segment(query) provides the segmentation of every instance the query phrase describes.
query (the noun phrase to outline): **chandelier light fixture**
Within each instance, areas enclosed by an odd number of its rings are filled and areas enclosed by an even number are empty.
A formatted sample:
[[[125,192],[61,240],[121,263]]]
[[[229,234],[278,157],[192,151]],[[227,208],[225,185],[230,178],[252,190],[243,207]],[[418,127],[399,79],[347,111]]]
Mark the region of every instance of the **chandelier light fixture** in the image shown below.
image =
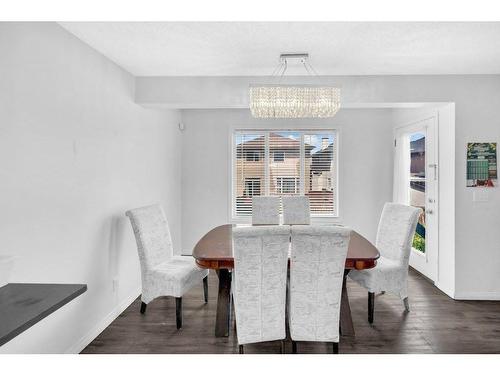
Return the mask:
[[[340,107],[340,89],[335,87],[320,85],[288,85],[280,84],[282,78],[285,74],[288,66],[288,60],[299,60],[303,65],[308,74],[318,76],[316,72],[308,62],[309,55],[305,53],[299,54],[280,54],[280,63],[273,73],[273,76],[279,75],[279,80],[277,84],[255,85],[250,85],[250,107],[253,117],[260,118],[321,118],[332,117],[336,114]]]

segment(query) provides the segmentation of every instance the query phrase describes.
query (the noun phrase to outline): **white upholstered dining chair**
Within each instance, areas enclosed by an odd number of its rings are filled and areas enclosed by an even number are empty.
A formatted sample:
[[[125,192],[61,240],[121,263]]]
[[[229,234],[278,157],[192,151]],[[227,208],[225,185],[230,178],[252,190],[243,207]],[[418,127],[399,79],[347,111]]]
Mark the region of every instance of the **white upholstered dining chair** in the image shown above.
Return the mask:
[[[284,353],[284,340],[286,336],[285,325],[285,317],[287,270],[290,228],[281,226],[261,226],[259,227],[234,227],[233,232],[233,246],[234,260],[233,283],[232,289],[234,301],[237,337],[240,353],[243,354],[243,345],[260,342],[281,340],[281,352]]]
[[[310,206],[309,197],[305,196],[282,196],[283,214],[283,224],[288,225],[292,225],[303,224],[305,225],[310,224]]]
[[[410,206],[394,203],[385,203],[379,223],[375,246],[376,246],[380,253],[380,257],[375,268],[364,270],[350,270],[349,277],[353,280],[367,289],[368,289],[368,322],[373,324],[374,314],[375,293],[384,292],[388,292],[399,296],[403,301],[405,309],[408,313],[409,309],[407,284],[409,261],[413,238],[421,209]]]
[[[345,264],[350,238],[351,229],[335,226],[295,226],[291,227],[291,246],[289,320],[290,333],[292,341],[293,353],[297,353],[297,342],[306,341],[331,342],[333,346],[333,353],[338,353],[340,309],[342,287]]]
[[[142,284],[141,307],[141,313],[144,314],[148,303],[159,296],[174,296],[176,301],[176,318],[177,330],[182,327],[182,296],[194,286],[203,281],[205,304],[208,300],[208,286],[207,282],[208,270],[199,268],[192,257],[182,256],[173,256],[173,247],[167,220],[163,210],[159,204],[128,210],[125,214],[129,217],[135,236],[140,260]]]
[[[280,204],[280,197],[270,196],[253,196],[252,199],[252,225],[275,225],[279,224],[280,220],[279,214]]]

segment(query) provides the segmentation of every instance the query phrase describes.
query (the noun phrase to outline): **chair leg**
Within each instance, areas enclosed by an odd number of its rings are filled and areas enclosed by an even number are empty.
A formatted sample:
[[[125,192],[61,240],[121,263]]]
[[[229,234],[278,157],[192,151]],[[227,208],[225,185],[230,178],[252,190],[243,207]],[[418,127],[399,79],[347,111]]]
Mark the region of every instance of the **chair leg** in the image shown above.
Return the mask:
[[[239,345],[239,354],[244,354],[244,350],[243,345]]]
[[[406,312],[410,312],[409,302],[408,297],[405,297],[403,300],[404,305],[405,309]]]
[[[208,303],[208,276],[206,276],[203,280],[204,300],[206,302],[204,303]]]
[[[235,296],[231,295],[231,308],[233,320],[233,324],[235,333],[237,334],[237,328],[236,315],[234,303],[234,297]]]
[[[177,297],[175,298],[176,302],[176,323],[177,329],[180,329],[182,326],[182,297]]]
[[[334,354],[338,354],[339,352],[339,343],[333,342],[332,345],[333,343],[333,348],[331,349],[333,349],[332,353]]]
[[[144,314],[146,310],[147,304],[143,302],[141,303],[140,312],[142,314]]]
[[[297,354],[297,343],[296,341],[292,341],[292,352],[293,354]]]
[[[339,344],[338,342],[334,342],[333,345],[333,352],[331,353],[335,354],[339,354]]]
[[[371,292],[368,292],[368,321],[371,325],[373,323],[374,319],[374,310],[375,294]]]
[[[285,340],[281,340],[280,343],[280,354],[285,354]]]

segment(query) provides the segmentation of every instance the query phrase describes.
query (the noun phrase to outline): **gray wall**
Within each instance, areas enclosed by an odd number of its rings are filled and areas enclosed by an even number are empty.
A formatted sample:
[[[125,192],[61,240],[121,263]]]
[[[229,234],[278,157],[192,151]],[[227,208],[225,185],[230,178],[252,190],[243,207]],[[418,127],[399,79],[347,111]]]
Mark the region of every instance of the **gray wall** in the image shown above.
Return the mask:
[[[136,246],[130,226],[123,213],[126,209],[156,202],[163,204],[170,219],[174,243],[180,246],[180,134],[177,128],[179,112],[147,110],[133,102],[134,78],[54,23],[0,23],[0,208],[1,254],[17,256],[12,282],[87,283],[89,291],[0,348],[0,352],[78,352],[127,306],[139,294],[140,276]]]

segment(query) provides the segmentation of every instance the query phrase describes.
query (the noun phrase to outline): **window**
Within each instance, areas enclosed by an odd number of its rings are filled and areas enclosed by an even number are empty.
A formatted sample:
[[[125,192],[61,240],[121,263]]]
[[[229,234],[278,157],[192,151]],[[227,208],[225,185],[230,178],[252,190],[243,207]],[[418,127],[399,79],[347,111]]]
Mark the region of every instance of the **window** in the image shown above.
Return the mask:
[[[295,177],[277,177],[276,180],[276,192],[274,193],[283,194],[298,194],[299,192],[299,178]]]
[[[308,132],[304,134],[304,144],[310,147],[305,146],[305,160],[310,159],[310,163],[306,166],[305,171],[308,177],[305,187],[305,195],[309,196],[310,202],[311,212],[318,215],[337,215],[337,194],[336,190],[337,182],[337,161],[336,146],[338,141],[336,132],[314,133]]]
[[[259,152],[257,151],[250,150],[246,152],[246,161],[260,161],[262,158]]]
[[[422,208],[422,213],[419,217],[413,241],[413,248],[425,254],[425,201],[426,185],[425,166],[426,136],[425,132],[417,132],[409,134],[410,148],[410,162],[408,194],[409,198],[409,204],[416,207]]]
[[[245,196],[250,197],[257,195],[261,195],[261,182],[260,178],[246,178],[245,181],[245,193],[244,191]]]
[[[285,156],[284,151],[275,151],[273,154],[273,158],[274,162],[284,162]]]
[[[242,217],[251,215],[251,197],[257,195],[304,195],[309,196],[312,216],[337,216],[337,155],[336,151],[338,140],[337,133],[333,130],[296,130],[290,131],[256,130],[242,131],[238,130],[233,133],[232,176],[232,210],[234,218]]]
[[[264,160],[265,150],[265,134],[257,132],[247,132],[235,134],[233,140],[235,147],[233,150],[233,163],[234,167],[233,172],[233,199],[232,203],[233,211],[238,213],[238,216],[246,216],[251,215],[251,208],[252,196],[257,195],[262,195],[265,193],[264,186],[265,176]]]

